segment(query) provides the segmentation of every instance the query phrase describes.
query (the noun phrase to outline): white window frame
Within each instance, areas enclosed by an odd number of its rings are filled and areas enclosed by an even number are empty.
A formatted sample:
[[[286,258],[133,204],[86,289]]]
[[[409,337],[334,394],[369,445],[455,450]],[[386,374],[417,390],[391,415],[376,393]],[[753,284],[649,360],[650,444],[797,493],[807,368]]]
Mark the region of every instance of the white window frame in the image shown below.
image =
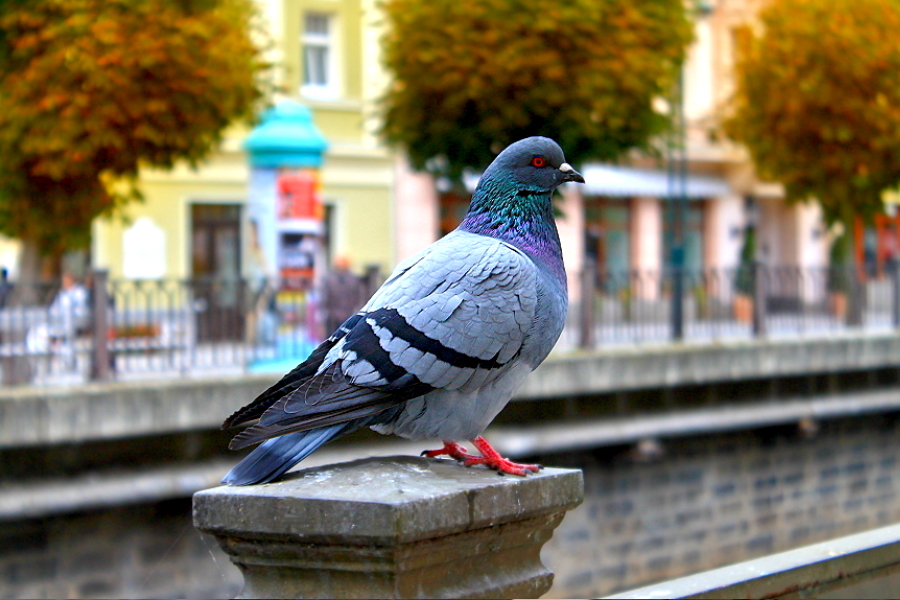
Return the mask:
[[[302,14],[302,30],[300,38],[302,73],[301,94],[307,97],[317,99],[334,99],[340,97],[339,74],[337,67],[338,59],[336,38],[337,28],[337,19],[335,15],[329,13],[314,11],[309,11]],[[310,49],[323,52],[324,56],[316,73],[312,73],[313,65],[308,62],[308,53]],[[326,25],[324,32],[309,32],[309,22],[311,18],[323,18]]]

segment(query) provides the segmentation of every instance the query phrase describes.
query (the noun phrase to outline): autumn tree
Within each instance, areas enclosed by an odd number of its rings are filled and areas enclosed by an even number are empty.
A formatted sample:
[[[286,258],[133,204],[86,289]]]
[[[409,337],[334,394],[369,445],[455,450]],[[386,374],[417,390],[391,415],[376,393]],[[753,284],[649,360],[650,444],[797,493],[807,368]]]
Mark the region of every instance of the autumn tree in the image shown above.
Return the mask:
[[[249,27],[255,11],[250,0],[3,0],[0,12],[0,232],[23,241],[21,278],[34,278],[41,255],[58,256],[66,249],[86,246],[92,220],[139,196],[135,183],[140,168],[146,166],[168,168],[182,160],[195,165],[219,143],[223,130],[237,119],[251,116],[266,87],[260,76],[265,67]]]
[[[730,136],[746,145],[761,176],[783,183],[789,201],[816,199],[821,203],[826,221],[851,224],[856,214],[869,218],[882,209],[881,192],[900,184],[900,46],[897,42],[897,32],[900,28],[900,3],[896,0],[781,0],[771,3],[760,13],[761,33],[750,39],[736,68],[736,92],[731,116],[724,128]]]
[[[667,118],[653,110],[653,98],[668,95],[693,34],[681,0],[573,0],[553,3],[476,0],[461,2],[454,0],[384,0],[387,30],[382,42],[386,65],[395,80],[383,99],[383,134],[388,141],[404,147],[416,169],[443,165],[454,176],[467,167],[483,168],[503,146],[529,135],[544,135],[558,140],[573,163],[590,158],[612,160],[631,148],[647,148],[654,135],[665,129]]]

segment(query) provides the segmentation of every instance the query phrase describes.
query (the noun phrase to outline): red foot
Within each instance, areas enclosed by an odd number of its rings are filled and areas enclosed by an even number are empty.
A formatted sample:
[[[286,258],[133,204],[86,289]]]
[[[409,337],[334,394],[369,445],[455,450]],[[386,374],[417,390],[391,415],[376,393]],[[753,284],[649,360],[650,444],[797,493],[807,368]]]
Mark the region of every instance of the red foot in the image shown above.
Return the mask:
[[[468,454],[467,448],[453,441],[443,440],[444,447],[437,450],[423,451],[420,456],[435,458],[441,456],[448,456],[457,460],[476,459],[480,457]]]
[[[448,456],[460,461],[466,466],[483,465],[496,470],[501,474],[509,474],[521,476],[525,476],[532,472],[536,472],[542,469],[542,465],[516,463],[502,457],[487,441],[484,437],[480,436],[472,441],[482,456],[469,455],[466,448],[453,441],[444,441],[444,447],[438,450],[424,451],[420,455],[429,457]]]
[[[480,436],[472,441],[483,457],[465,460],[464,463],[467,467],[475,464],[483,464],[498,471],[501,474],[509,474],[521,476],[525,476],[531,472],[536,472],[544,468],[540,465],[536,464],[526,464],[516,463],[502,457],[489,443],[484,437]]]

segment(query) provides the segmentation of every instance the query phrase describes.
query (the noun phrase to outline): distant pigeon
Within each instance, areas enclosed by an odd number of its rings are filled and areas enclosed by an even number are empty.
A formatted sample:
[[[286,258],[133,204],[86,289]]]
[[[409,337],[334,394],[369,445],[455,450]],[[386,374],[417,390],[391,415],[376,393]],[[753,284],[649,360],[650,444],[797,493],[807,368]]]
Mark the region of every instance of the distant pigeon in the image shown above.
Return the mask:
[[[510,145],[492,162],[479,181],[466,217],[456,230],[400,265],[360,312],[348,319],[301,364],[252,402],[229,417],[222,427],[248,427],[232,439],[230,449],[239,449],[263,442],[227,474],[222,482],[238,486],[272,481],[330,440],[364,427],[413,439],[439,438],[445,447],[421,453],[428,457],[449,456],[468,466],[481,464],[505,474],[523,475],[540,469],[540,465],[518,464],[501,457],[481,435],[527,377],[548,355],[562,332],[567,310],[566,276],[550,198],[560,183],[585,180],[565,160],[562,149],[550,138],[531,137]],[[457,440],[471,440],[481,455],[471,455]]]

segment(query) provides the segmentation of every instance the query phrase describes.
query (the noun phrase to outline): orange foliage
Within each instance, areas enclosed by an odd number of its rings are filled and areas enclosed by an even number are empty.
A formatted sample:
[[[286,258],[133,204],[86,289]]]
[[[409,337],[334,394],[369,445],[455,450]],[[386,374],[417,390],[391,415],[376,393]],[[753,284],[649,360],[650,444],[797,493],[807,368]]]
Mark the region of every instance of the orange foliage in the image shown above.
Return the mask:
[[[728,134],[747,146],[761,175],[784,183],[788,197],[793,200],[819,199],[828,220],[851,223],[857,213],[869,218],[882,209],[881,191],[900,184],[900,46],[897,42],[897,32],[900,28],[900,3],[896,0],[780,0],[770,3],[761,14],[764,33],[748,42],[744,59],[737,65],[737,89],[731,118],[725,123]]]
[[[383,100],[384,134],[388,141],[405,147],[417,169],[436,157],[443,157],[447,171],[457,176],[465,166],[482,167],[506,144],[529,135],[545,135],[558,140],[573,163],[589,158],[613,159],[630,148],[647,146],[650,139],[665,127],[667,119],[652,110],[652,98],[668,94],[693,33],[681,0],[570,0],[555,3],[513,2],[506,0],[384,0],[388,31],[383,40],[386,65],[396,80]]]
[[[169,168],[181,159],[195,165],[219,143],[222,132],[234,119],[251,117],[264,89],[259,75],[265,67],[249,30],[254,11],[250,0],[31,0],[10,5],[0,17],[0,204],[0,232],[35,242],[48,254],[87,243],[91,220],[138,194],[114,195],[104,182],[118,177],[133,181],[142,165]]]

